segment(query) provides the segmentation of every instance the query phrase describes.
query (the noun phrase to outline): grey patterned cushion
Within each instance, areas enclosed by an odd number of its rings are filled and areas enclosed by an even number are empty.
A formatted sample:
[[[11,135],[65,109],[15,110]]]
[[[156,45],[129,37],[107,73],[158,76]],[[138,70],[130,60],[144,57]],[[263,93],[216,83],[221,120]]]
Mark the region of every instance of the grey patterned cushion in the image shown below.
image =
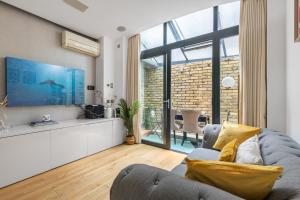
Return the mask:
[[[203,130],[204,135],[202,145],[201,147],[204,148],[209,149],[213,149],[213,146],[217,139],[221,130],[222,126],[217,124],[213,125],[214,124],[209,124],[205,126]]]
[[[189,180],[168,171],[150,166],[139,164],[129,166],[121,171],[114,181],[111,190],[110,200],[242,200],[242,199],[215,187],[208,185],[195,181]]]
[[[282,175],[276,182],[274,186],[272,191],[266,199],[271,200],[300,199],[300,145],[298,144],[288,136],[286,134],[266,129],[259,135],[259,141],[262,155],[265,165],[278,165],[283,166],[284,170]]]

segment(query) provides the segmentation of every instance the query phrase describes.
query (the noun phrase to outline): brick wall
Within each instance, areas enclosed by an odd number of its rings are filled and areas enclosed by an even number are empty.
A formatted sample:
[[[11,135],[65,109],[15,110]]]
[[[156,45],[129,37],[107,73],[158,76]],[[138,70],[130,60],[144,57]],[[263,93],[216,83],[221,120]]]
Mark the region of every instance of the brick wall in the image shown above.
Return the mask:
[[[176,109],[193,108],[199,109],[204,113],[206,113],[211,116],[212,112],[212,64],[211,60],[207,60],[186,64],[172,65],[172,79],[171,83],[172,91],[172,107]],[[154,68],[148,66],[144,68],[144,91],[142,92],[144,96],[144,106],[155,108],[159,117],[159,112],[162,107],[163,86],[162,67]],[[238,122],[238,84],[237,86],[232,89],[226,89],[221,86],[221,121],[226,119],[227,110],[231,110],[231,116],[230,121],[234,122]],[[234,57],[233,58],[229,58],[221,60],[221,80],[227,76],[233,77],[236,81],[238,83],[239,77],[239,62],[238,58]]]

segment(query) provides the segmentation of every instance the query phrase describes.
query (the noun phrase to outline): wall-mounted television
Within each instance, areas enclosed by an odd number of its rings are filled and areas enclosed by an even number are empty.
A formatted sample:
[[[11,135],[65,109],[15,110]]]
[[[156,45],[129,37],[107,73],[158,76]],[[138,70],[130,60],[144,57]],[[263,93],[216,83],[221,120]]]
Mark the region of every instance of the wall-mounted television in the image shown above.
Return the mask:
[[[6,69],[6,89],[8,100],[8,107],[25,106],[59,105],[79,105],[84,104],[85,94],[84,96],[85,84],[85,75],[84,70],[71,67],[55,66],[57,65],[46,64],[28,60],[10,57],[5,57]]]

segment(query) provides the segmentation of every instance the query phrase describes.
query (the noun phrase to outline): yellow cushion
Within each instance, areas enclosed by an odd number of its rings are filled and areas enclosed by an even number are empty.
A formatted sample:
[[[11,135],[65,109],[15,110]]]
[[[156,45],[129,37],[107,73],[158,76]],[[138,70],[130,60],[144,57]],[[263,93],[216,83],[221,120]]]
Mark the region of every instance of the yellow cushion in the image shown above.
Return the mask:
[[[260,200],[265,198],[271,190],[277,178],[283,172],[283,168],[279,166],[264,166],[241,164],[232,163],[228,162],[216,161],[210,161],[192,160],[186,159],[187,166],[186,177],[187,178],[211,185],[233,194],[248,200]]]
[[[224,122],[218,138],[213,147],[214,148],[220,150],[228,143],[234,139],[237,138],[239,138],[239,142],[241,143],[251,137],[255,135],[260,133],[261,129],[259,128],[249,126],[238,124],[231,124],[227,122]]]
[[[219,161],[233,162],[235,161],[236,153],[237,155],[237,150],[240,144],[241,143],[237,140],[239,139],[233,139],[233,140],[225,145],[220,153],[219,157]]]

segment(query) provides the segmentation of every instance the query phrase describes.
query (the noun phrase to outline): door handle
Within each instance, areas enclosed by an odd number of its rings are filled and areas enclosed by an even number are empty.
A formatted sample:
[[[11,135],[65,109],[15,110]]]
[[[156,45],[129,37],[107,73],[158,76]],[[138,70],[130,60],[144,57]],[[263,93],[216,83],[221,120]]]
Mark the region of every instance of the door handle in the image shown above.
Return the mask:
[[[167,103],[167,108],[170,109],[170,99],[168,99],[163,102],[166,103]]]

